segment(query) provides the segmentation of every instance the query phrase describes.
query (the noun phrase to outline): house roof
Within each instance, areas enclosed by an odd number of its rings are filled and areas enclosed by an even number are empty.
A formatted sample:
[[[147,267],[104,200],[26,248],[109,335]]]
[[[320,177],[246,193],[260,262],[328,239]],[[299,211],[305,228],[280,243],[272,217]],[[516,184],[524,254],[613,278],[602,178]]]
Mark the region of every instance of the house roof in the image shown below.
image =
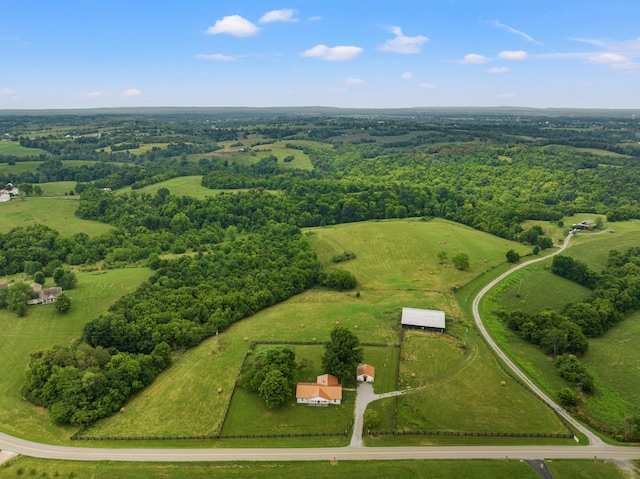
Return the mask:
[[[412,308],[408,308],[404,307],[402,311],[402,317],[401,324],[413,326],[433,328],[445,328],[445,313],[442,311]]]
[[[340,384],[331,386],[327,386],[316,383],[298,383],[296,390],[296,398],[312,399],[317,398],[328,400],[342,399],[342,387]]]
[[[375,369],[373,366],[366,364],[361,364],[357,366],[357,371],[356,376],[366,375],[370,377],[375,377]]]
[[[328,374],[323,374],[325,375],[318,376],[317,379],[317,384],[323,385],[326,386],[334,386],[339,385],[339,381],[338,378],[332,375]]]

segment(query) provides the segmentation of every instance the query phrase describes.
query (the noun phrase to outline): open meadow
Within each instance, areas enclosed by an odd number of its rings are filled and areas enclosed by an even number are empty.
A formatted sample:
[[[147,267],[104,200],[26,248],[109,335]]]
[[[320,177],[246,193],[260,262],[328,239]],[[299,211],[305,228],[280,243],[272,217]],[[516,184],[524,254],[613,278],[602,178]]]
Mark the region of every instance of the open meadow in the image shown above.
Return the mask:
[[[53,305],[38,305],[29,307],[26,316],[19,317],[5,309],[0,310],[0,355],[3,359],[3,372],[0,376],[0,424],[3,431],[13,435],[51,442],[66,442],[74,429],[70,427],[62,427],[53,424],[46,410],[35,406],[23,400],[20,391],[24,381],[24,372],[33,351],[58,345],[65,346],[71,344],[80,338],[83,326],[90,320],[105,312],[110,305],[123,295],[133,290],[150,276],[151,270],[144,268],[128,268],[110,271],[104,274],[95,273],[77,273],[78,282],[77,287],[66,292],[72,302],[71,310],[66,314],[59,313]],[[53,282],[49,278],[45,287],[51,286]]]
[[[70,186],[67,181],[43,184],[44,196],[36,197],[28,197],[24,200],[14,199],[6,203],[0,203],[0,229],[7,231],[13,228],[30,226],[39,223],[59,231],[62,236],[70,236],[82,232],[94,237],[112,230],[112,226],[94,221],[80,219],[74,215],[78,205],[79,197],[59,195],[60,191],[68,191],[74,187],[74,183]]]
[[[4,141],[0,141],[0,155],[7,155],[19,157],[34,156],[38,156],[43,154],[48,156],[50,154],[46,151],[38,148],[31,148],[23,147],[19,142],[11,141]]]
[[[462,285],[478,274],[503,262],[505,252],[512,248],[526,251],[526,247],[446,221],[401,220],[362,223],[310,229],[307,234],[325,266],[349,269],[359,281],[356,290],[341,293],[315,288],[236,323],[227,330],[183,354],[150,386],[129,402],[125,412],[100,421],[84,432],[88,436],[191,435],[215,434],[221,427],[224,435],[282,433],[305,430],[303,417],[331,412],[331,407],[318,411],[292,403],[279,409],[269,410],[255,397],[237,388],[224,426],[223,419],[245,356],[253,341],[327,341],[336,322],[352,330],[362,342],[396,344],[401,340],[399,323],[402,306],[441,309],[447,311],[447,327],[461,337],[469,321],[457,304],[450,285]],[[470,346],[465,352],[453,344],[451,336],[435,335],[428,344],[419,343],[415,352],[401,359],[401,373],[409,374],[413,358],[421,348],[442,350],[450,360],[442,371],[420,378],[428,388],[414,396],[420,401],[427,401],[446,421],[438,427],[450,430],[480,430],[497,421],[502,430],[551,433],[562,432],[562,426],[552,413],[529,393],[515,384],[501,371],[479,338],[469,338]],[[376,380],[376,393],[395,390],[398,354],[397,348],[366,347],[364,360],[373,363],[384,377]],[[451,256],[459,251],[468,252],[472,271],[461,271],[438,262],[437,252],[444,250]],[[335,264],[331,258],[345,251],[355,253],[355,259]],[[318,346],[310,346],[306,354],[317,369],[319,363]],[[427,390],[447,390],[447,395],[428,395]],[[454,399],[466,395],[475,399],[461,403]],[[414,379],[405,377],[401,382],[409,387]],[[233,445],[232,440],[223,440],[214,444]],[[508,387],[500,386],[500,380],[508,381]],[[475,401],[482,406],[476,414]],[[294,444],[305,444],[303,438]]]
[[[537,347],[522,340],[495,317],[495,312],[502,308],[517,309],[532,313],[548,308],[560,311],[566,304],[583,300],[588,296],[589,290],[550,273],[547,269],[550,265],[549,260],[518,271],[491,291],[481,305],[486,325],[492,336],[509,356],[539,385],[554,397],[559,389],[566,386],[548,357]],[[640,313],[636,312],[626,318],[602,337],[589,340],[590,346],[583,359],[596,379],[596,392],[584,402],[583,409],[590,417],[605,425],[623,429],[625,418],[640,414],[640,399],[637,393],[640,388],[640,344],[637,340],[640,329]],[[640,222],[610,223],[607,227],[613,229],[615,233],[578,233],[564,254],[586,263],[591,268],[600,272],[606,265],[608,253],[611,249],[625,250],[630,247],[640,245]]]

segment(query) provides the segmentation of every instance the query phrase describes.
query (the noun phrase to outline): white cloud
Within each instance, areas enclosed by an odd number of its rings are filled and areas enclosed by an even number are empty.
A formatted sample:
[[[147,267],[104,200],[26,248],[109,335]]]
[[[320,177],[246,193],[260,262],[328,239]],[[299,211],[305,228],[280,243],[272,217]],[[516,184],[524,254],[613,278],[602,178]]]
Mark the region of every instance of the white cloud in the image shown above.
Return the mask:
[[[320,16],[313,16],[309,18],[308,21],[313,22],[317,21],[321,21],[323,18]]]
[[[604,47],[606,46],[606,42],[602,40],[598,39],[580,38],[570,38],[569,40],[576,42],[589,44],[592,45],[599,47]]]
[[[503,51],[498,54],[499,58],[509,60],[522,60],[526,59],[528,55],[527,52],[523,51]]]
[[[129,89],[128,89],[122,92],[122,96],[127,98],[140,96],[142,93],[139,89],[133,88]]]
[[[503,24],[498,21],[493,21],[493,25],[497,27],[505,30],[509,32],[520,36],[530,42],[534,43],[538,45],[542,45],[542,43],[536,40],[529,35],[523,32],[509,26],[505,24]]]
[[[629,52],[640,52],[640,37],[632,40],[621,42],[611,45],[611,49]]]
[[[438,88],[438,85],[434,84],[426,83],[422,83],[418,86],[420,86],[420,88],[429,89],[433,89]]]
[[[348,85],[355,85],[364,83],[364,80],[357,78],[348,77],[345,82]]]
[[[215,25],[210,27],[206,32],[206,34],[218,34],[225,33],[237,37],[245,37],[254,36],[258,33],[259,29],[258,27],[248,20],[238,15],[232,15],[230,16],[226,16],[221,19],[216,21]]]
[[[385,42],[380,48],[380,50],[390,52],[404,54],[411,54],[420,53],[423,44],[430,40],[425,36],[418,35],[418,36],[411,37],[403,35],[402,31],[400,27],[395,26],[391,28],[392,33],[396,35],[396,37]]]
[[[195,56],[200,59],[201,59],[226,62],[237,61],[237,58],[233,57],[234,56],[225,55],[218,53],[214,54],[199,54]]]
[[[489,73],[497,74],[502,73],[506,73],[510,71],[509,68],[505,67],[495,67],[487,70],[485,70]]]
[[[93,91],[95,92],[90,92],[85,95],[86,98],[98,98],[103,96],[103,93],[99,91]]]
[[[329,61],[347,61],[355,59],[364,51],[362,48],[354,46],[344,46],[328,47],[325,45],[321,44],[305,51],[300,55],[304,57],[309,57],[318,58]]]
[[[588,58],[589,62],[593,63],[602,64],[610,64],[625,63],[629,61],[625,56],[619,54],[611,53],[604,53],[595,55]]]
[[[487,58],[482,55],[471,53],[469,54],[465,55],[463,60],[460,61],[460,63],[467,64],[480,64],[485,63],[487,62]]]
[[[290,9],[281,9],[279,10],[273,10],[265,14],[261,17],[259,21],[260,23],[283,22],[296,22],[299,20],[297,18],[293,18],[294,10]]]
[[[401,76],[402,79],[407,80],[412,78],[413,76],[412,72],[406,71],[408,72],[404,72]]]
[[[15,95],[17,92],[16,90],[9,88],[0,88],[0,95],[3,96]]]

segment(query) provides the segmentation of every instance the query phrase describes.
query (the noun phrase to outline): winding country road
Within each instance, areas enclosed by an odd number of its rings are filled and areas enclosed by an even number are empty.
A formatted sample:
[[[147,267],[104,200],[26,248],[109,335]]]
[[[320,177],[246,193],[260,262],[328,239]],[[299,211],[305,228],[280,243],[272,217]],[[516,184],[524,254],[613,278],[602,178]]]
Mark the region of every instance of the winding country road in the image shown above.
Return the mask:
[[[607,445],[597,436],[575,420],[531,382],[499,348],[489,335],[482,322],[478,307],[483,296],[496,284],[510,274],[530,264],[545,260],[552,255],[546,255],[523,263],[511,269],[483,288],[473,302],[473,314],[478,327],[490,345],[507,365],[547,404],[558,412],[578,430],[589,438],[590,444],[586,446],[442,446],[416,447],[361,447],[361,435],[350,446],[337,448],[199,448],[172,449],[100,448],[57,446],[38,443],[0,433],[0,449],[27,456],[50,459],[94,461],[102,460],[121,461],[167,461],[178,462],[201,461],[276,461],[321,460],[445,459],[510,459],[531,460],[548,458],[559,459],[605,459],[625,462],[640,459],[640,447],[621,447]],[[552,254],[560,254],[568,245],[570,235],[558,251]],[[370,399],[377,398],[371,391]]]

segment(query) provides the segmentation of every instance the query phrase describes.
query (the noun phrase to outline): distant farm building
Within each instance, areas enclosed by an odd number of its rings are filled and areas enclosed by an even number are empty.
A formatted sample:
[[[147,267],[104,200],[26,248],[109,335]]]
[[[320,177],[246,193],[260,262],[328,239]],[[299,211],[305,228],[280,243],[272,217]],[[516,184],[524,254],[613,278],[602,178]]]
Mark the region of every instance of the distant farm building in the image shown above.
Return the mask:
[[[339,383],[338,378],[329,374],[325,374],[317,377],[317,383],[306,383],[302,382],[297,384],[296,393],[297,403],[316,405],[341,404],[342,394],[342,387]]]
[[[62,293],[62,287],[53,287],[45,289],[42,289],[42,285],[33,282],[31,286],[33,290],[31,299],[28,302],[29,305],[42,304],[50,304],[54,302],[56,297]]]
[[[592,230],[597,228],[597,226],[595,222],[591,220],[584,220],[579,223],[575,224],[572,224],[572,229],[577,230]]]
[[[445,328],[445,314],[443,311],[411,308],[403,308],[401,323],[403,327],[406,327],[431,331],[443,332]]]
[[[375,369],[373,366],[366,364],[360,364],[357,368],[356,378],[358,382],[366,382],[373,383],[375,379]]]

